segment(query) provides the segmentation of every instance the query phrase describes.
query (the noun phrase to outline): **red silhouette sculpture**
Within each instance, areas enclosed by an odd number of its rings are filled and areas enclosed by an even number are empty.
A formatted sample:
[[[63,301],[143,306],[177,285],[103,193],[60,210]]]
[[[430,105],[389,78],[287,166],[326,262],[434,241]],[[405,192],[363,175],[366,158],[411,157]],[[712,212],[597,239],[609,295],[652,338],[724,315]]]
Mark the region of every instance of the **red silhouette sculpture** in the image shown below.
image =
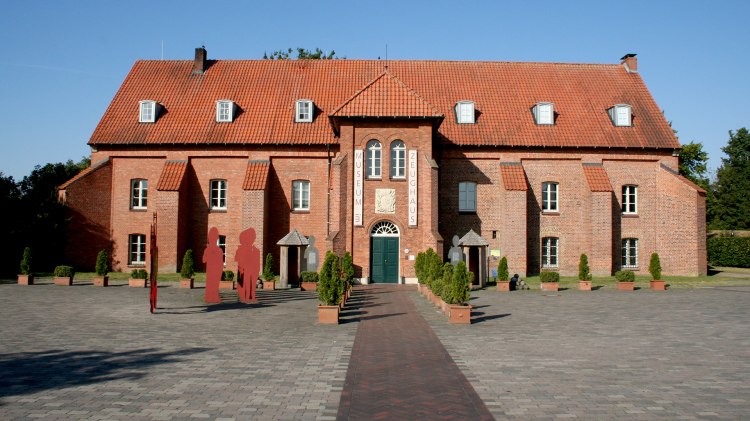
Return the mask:
[[[150,311],[153,315],[155,311],[157,303],[157,283],[158,261],[157,232],[157,213],[154,211],[153,218],[153,223],[151,227],[150,252],[151,262],[150,273],[151,271],[149,302],[150,300]]]
[[[217,243],[219,236],[219,230],[215,227],[211,227],[208,233],[208,242],[204,252],[202,261],[206,266],[206,276],[205,299],[205,303],[220,303],[219,284],[221,280],[221,276],[223,271],[223,252]]]
[[[256,282],[260,273],[261,263],[260,250],[253,245],[256,238],[256,233],[253,228],[249,228],[240,233],[240,245],[236,252],[234,260],[238,263],[238,295],[241,302],[248,303],[256,300]]]

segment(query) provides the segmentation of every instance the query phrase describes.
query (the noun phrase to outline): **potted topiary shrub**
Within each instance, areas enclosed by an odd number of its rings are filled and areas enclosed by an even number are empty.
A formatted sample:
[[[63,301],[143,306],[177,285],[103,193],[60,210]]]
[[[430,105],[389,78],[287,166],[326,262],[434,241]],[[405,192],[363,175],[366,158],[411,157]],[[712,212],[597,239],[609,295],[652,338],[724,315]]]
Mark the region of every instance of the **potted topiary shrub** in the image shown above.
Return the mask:
[[[184,254],[180,274],[181,277],[180,282],[180,288],[194,289],[194,274],[195,270],[194,265],[194,259],[192,249],[188,249]]]
[[[73,280],[75,273],[73,267],[64,265],[58,265],[54,270],[54,283],[57,285],[66,286],[70,286],[73,284]]]
[[[616,276],[618,290],[629,291],[634,291],[635,276],[634,272],[630,270],[621,270],[615,273],[615,278]]]
[[[273,257],[271,253],[268,253],[266,257],[263,271],[262,276],[263,280],[262,284],[264,290],[275,290],[275,276],[273,272]]]
[[[555,292],[559,290],[559,273],[554,271],[544,270],[540,272],[541,290],[544,291],[553,291]]]
[[[433,286],[435,290],[435,294],[439,299],[438,304],[440,305],[441,309],[445,315],[450,315],[450,310],[449,305],[452,301],[453,290],[452,289],[454,269],[452,263],[447,262],[442,265],[442,276],[433,280]]]
[[[352,254],[347,251],[344,255],[342,259],[341,268],[342,275],[344,276],[346,285],[346,297],[348,300],[353,284],[354,276],[355,272],[353,263],[353,259]]]
[[[33,285],[34,280],[31,267],[32,261],[31,251],[30,247],[25,247],[20,265],[20,274],[18,274],[18,285]]]
[[[338,324],[340,293],[340,289],[338,283],[340,276],[338,265],[338,256],[331,251],[327,251],[319,277],[317,290],[320,303],[318,306],[318,321],[322,324]]]
[[[450,293],[446,295],[450,298],[449,307],[449,322],[455,324],[471,324],[471,306],[467,304],[469,303],[471,286],[474,277],[473,273],[468,271],[465,262],[460,261],[453,271],[452,278],[452,282],[450,286]],[[444,284],[444,289],[447,287]]]
[[[425,252],[418,252],[415,259],[414,268],[415,274],[417,278],[418,284],[418,289],[420,293],[424,295],[426,293],[425,282],[426,281],[424,272]]]
[[[592,275],[591,275],[588,263],[588,259],[586,254],[582,254],[580,257],[578,277],[579,281],[578,285],[578,289],[582,291],[591,291],[592,283]]]
[[[660,290],[662,291],[666,289],[665,281],[661,279],[661,270],[662,270],[658,253],[653,253],[651,256],[649,266],[649,271],[653,279],[650,282],[650,288],[653,290]]]
[[[109,278],[107,275],[110,269],[108,253],[104,250],[102,250],[98,253],[95,267],[95,271],[97,275],[93,279],[93,285],[96,286],[107,287]]]
[[[510,291],[510,284],[508,266],[507,260],[506,256],[503,256],[500,262],[498,267],[497,280],[497,290],[502,292],[506,292]]]
[[[303,291],[317,291],[318,276],[318,272],[307,271],[303,271],[300,275],[300,289]]]
[[[129,287],[138,288],[145,288],[148,284],[148,272],[144,269],[133,269],[129,278],[128,283]]]
[[[234,276],[234,272],[230,270],[223,270],[221,280],[219,284],[219,289],[231,290],[235,288]]]

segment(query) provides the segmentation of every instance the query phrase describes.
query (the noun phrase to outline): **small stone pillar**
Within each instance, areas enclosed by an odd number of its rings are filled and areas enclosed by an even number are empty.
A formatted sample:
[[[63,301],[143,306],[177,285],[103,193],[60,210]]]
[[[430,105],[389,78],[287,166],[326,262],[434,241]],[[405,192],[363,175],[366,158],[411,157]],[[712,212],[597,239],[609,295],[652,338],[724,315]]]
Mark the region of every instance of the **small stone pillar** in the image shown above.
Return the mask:
[[[289,277],[288,270],[289,269],[288,264],[288,246],[280,246],[280,276],[278,288],[282,289],[283,288],[287,288],[288,284]]]

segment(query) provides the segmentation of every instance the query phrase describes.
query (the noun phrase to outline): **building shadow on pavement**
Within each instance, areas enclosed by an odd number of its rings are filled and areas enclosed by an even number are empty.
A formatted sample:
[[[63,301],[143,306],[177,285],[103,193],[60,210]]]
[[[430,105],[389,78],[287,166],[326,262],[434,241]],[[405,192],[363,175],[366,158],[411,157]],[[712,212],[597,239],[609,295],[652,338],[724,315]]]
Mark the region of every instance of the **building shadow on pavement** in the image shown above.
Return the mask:
[[[478,312],[472,311],[471,323],[474,324],[483,322],[502,318],[510,316],[512,314],[501,314],[487,315],[483,312]]]

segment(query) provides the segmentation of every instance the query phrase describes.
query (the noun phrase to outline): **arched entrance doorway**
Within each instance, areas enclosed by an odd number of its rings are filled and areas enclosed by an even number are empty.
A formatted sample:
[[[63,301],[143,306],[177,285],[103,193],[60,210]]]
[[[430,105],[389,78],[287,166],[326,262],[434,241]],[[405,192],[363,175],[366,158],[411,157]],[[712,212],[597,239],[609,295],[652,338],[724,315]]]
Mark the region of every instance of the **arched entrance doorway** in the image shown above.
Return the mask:
[[[371,253],[370,264],[371,282],[378,283],[399,283],[399,266],[400,262],[399,244],[400,236],[398,227],[390,221],[381,221],[374,225],[371,231]]]

